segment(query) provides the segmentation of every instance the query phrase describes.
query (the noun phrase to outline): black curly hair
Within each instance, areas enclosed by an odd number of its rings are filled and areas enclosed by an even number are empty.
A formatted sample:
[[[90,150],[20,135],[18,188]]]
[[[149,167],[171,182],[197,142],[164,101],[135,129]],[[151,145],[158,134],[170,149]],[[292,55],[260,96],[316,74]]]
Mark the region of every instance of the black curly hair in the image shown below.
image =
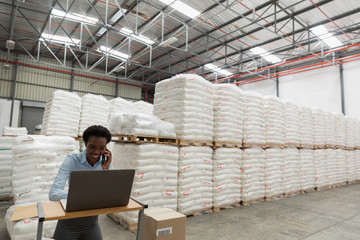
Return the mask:
[[[83,133],[83,138],[84,142],[88,142],[89,137],[92,136],[100,137],[104,137],[107,139],[107,143],[109,143],[111,140],[111,134],[108,129],[100,125],[95,125],[88,127]]]

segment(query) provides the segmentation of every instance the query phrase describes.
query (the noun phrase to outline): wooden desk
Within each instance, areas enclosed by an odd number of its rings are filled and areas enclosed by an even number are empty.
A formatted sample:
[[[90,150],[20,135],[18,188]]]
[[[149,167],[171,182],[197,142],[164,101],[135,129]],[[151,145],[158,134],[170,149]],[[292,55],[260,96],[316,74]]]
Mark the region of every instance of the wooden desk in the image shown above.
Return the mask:
[[[60,202],[47,202],[29,205],[27,206],[16,206],[12,215],[9,221],[17,221],[28,218],[32,218],[37,217],[39,218],[37,234],[37,239],[41,240],[42,236],[42,232],[43,222],[46,221],[58,220],[75,218],[92,216],[106,214],[121,212],[135,211],[139,211],[138,227],[137,231],[137,235],[136,239],[139,240],[141,239],[141,233],[144,210],[148,206],[130,198],[128,206],[99,209],[90,210],[73,212],[65,212]]]

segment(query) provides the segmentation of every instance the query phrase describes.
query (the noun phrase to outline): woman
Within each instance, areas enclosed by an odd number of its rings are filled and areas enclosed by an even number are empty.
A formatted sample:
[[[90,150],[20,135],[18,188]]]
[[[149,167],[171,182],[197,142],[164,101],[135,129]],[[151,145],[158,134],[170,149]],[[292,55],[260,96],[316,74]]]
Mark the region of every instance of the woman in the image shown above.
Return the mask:
[[[66,182],[68,181],[72,171],[85,170],[91,170],[112,169],[112,153],[105,147],[111,140],[111,135],[108,129],[97,124],[86,129],[83,134],[83,138],[86,148],[85,152],[72,154],[68,155],[61,166],[52,186],[49,195],[49,199],[52,201],[58,201],[61,199],[67,199],[68,191],[64,190]],[[77,218],[73,219],[59,220],[53,237],[57,240],[87,239],[85,240],[101,240],[102,236],[99,224],[98,223],[98,216],[93,216],[89,217]],[[102,163],[103,156],[107,157],[106,161]]]

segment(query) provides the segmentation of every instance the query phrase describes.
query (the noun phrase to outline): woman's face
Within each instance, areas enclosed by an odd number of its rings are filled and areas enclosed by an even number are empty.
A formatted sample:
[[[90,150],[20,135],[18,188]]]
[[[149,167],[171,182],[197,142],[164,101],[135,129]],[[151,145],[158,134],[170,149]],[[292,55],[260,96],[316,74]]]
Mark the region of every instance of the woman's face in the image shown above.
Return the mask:
[[[101,155],[105,153],[107,143],[107,139],[105,137],[101,137],[91,136],[88,138],[88,142],[85,142],[86,150],[87,150],[86,157],[89,162],[93,164],[98,161]]]

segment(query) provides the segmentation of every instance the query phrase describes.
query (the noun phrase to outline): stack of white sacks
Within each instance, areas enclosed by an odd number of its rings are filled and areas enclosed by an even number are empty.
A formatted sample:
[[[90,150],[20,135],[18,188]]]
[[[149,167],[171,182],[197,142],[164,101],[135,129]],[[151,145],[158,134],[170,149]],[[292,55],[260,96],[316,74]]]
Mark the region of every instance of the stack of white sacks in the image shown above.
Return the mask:
[[[336,116],[335,114],[331,112],[327,112],[326,115],[326,143],[328,146],[335,147],[336,145]]]
[[[357,180],[360,180],[360,150],[356,150],[355,152],[356,160],[356,176]]]
[[[156,208],[165,207],[177,210],[177,189],[178,159],[178,148],[175,146],[171,146],[159,144],[145,144],[141,145],[135,144],[124,144],[116,143],[113,148],[113,159],[114,169],[135,169],[135,175],[132,189],[131,196],[144,203],[148,204],[150,208]],[[138,216],[138,212],[129,212],[114,214],[121,216],[131,222],[137,222]]]
[[[67,155],[78,151],[78,145],[76,145],[74,139],[70,137],[62,137],[34,135],[20,136],[15,139],[13,151],[14,151],[14,163],[12,171],[13,176],[12,181],[13,193],[15,205],[20,205],[33,204],[38,202],[49,201],[48,196],[51,186],[59,168]],[[9,234],[12,239],[35,239],[36,235],[37,219],[27,219],[17,222],[8,222],[14,209],[14,205],[8,209],[5,219],[7,223],[7,227]],[[52,236],[56,223],[54,220],[49,222],[45,222],[44,227],[45,236]]]
[[[13,151],[12,149],[15,138],[13,137],[0,137],[0,197],[7,197],[11,195],[12,191],[11,183],[12,177],[12,173],[11,175],[12,170],[13,156]]]
[[[18,127],[20,128],[15,127],[11,127],[5,126],[3,130],[3,135],[6,136],[18,136],[27,135],[28,131],[27,131],[26,127]]]
[[[44,113],[42,123],[42,128],[41,132],[43,135],[62,136],[69,136],[74,137],[78,136],[79,125],[81,108],[81,99],[76,93],[63,91],[61,90],[56,90],[47,99]]]
[[[356,121],[355,126],[356,128],[355,133],[356,131],[355,138],[355,147],[356,149],[360,149],[360,120],[356,119]]]
[[[212,179],[212,150],[210,147],[192,146],[187,147],[181,147],[179,153],[179,158],[178,165],[179,169],[178,186],[178,212],[185,214],[197,211],[208,209],[212,207],[213,194]]]
[[[165,121],[173,123],[175,127],[177,138],[184,140],[194,140],[213,141],[213,85],[209,82],[201,77],[193,74],[184,74],[175,76],[172,78],[158,82],[155,89],[154,110],[154,115]]]
[[[243,114],[244,106],[244,92],[238,87],[234,85],[230,84],[214,84],[214,94],[213,98],[214,102],[214,135],[213,139],[217,142],[223,142],[242,143],[242,125],[244,113]]]
[[[336,151],[335,149],[325,149],[326,153],[326,157],[327,157],[326,161],[327,167],[327,180],[329,185],[333,185],[337,183],[339,183],[337,160]]]
[[[323,187],[327,185],[329,185],[328,177],[327,160],[326,150],[324,149],[316,149],[318,150],[314,150],[314,157],[315,177],[315,186],[318,188]]]
[[[345,147],[346,143],[346,136],[345,132],[346,130],[345,119],[344,115],[340,113],[337,113],[335,114],[336,118],[336,146],[341,147]]]
[[[259,147],[254,148],[247,148],[243,150],[243,157],[241,163],[241,197],[242,201],[248,201],[257,199],[264,198],[265,194],[265,151]]]
[[[311,189],[315,187],[315,174],[314,159],[313,150],[309,149],[301,149],[300,151],[301,171],[301,188],[302,190],[306,190]]]
[[[284,145],[285,143],[285,128],[286,124],[285,119],[285,105],[283,101],[276,97],[272,96],[264,97],[264,112],[265,122],[266,142],[267,144]]]
[[[151,104],[147,102],[142,101],[138,101],[134,103],[134,106],[137,111],[138,112],[148,115],[153,115],[153,104]]]
[[[354,148],[355,146],[355,134],[356,132],[355,119],[349,117],[345,117],[345,146],[348,148]]]
[[[265,169],[265,196],[268,197],[276,196],[284,193],[285,190],[284,185],[284,154],[282,149],[278,148],[268,148],[267,150],[266,148]]]
[[[135,107],[133,102],[129,101],[126,100],[120,97],[118,97],[114,99],[108,101],[109,109],[108,116],[109,126],[111,129],[111,119],[114,117],[118,118],[122,116],[122,114],[127,113],[134,113]]]
[[[252,92],[246,92],[245,95],[244,110],[243,133],[243,142],[248,145],[265,145],[266,141],[265,125],[264,112],[264,100],[262,96],[256,93]]]
[[[347,177],[347,181],[351,182],[352,181],[357,180],[356,162],[356,155],[355,151],[346,151],[346,161]]]
[[[310,108],[305,107],[301,107],[300,110],[300,125],[301,137],[300,141],[302,146],[306,146],[312,147],[314,144],[314,138],[313,123],[312,112]]]
[[[79,135],[82,135],[85,130],[89,127],[93,125],[100,125],[106,127],[108,126],[108,113],[109,109],[108,100],[104,97],[100,95],[86,94],[81,99],[81,111],[79,129]]]
[[[285,101],[285,116],[286,120],[285,131],[285,144],[289,146],[299,146],[301,137],[300,132],[300,111],[298,106],[294,103],[290,101]]]
[[[241,149],[235,148],[219,148],[214,151],[212,159],[213,175],[213,203],[214,207],[218,207],[230,204],[239,203],[241,199],[241,192],[240,169],[241,163],[242,153]]]
[[[299,157],[299,151],[297,148],[291,147],[293,148],[286,148],[283,150],[284,154],[284,188],[285,193],[299,192],[301,189],[301,170],[300,172],[301,167],[301,163]]]
[[[326,125],[327,121],[326,118],[326,114],[324,110],[318,108],[314,108],[312,109],[314,128],[313,126],[314,134],[314,145],[319,146],[325,146],[326,142]]]
[[[336,149],[337,171],[338,181],[336,182],[341,184],[345,183],[347,180],[347,174],[346,157],[346,151],[342,149]]]

